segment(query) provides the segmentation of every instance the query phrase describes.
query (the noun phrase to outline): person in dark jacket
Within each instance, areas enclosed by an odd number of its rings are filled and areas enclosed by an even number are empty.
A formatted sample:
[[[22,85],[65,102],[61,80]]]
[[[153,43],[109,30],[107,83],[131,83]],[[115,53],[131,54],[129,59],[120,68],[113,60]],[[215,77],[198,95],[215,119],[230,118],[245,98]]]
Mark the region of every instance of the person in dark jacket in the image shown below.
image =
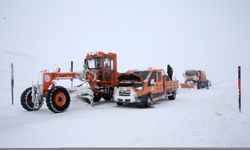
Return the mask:
[[[172,81],[173,70],[171,66],[169,64],[167,67],[167,71],[169,79]]]

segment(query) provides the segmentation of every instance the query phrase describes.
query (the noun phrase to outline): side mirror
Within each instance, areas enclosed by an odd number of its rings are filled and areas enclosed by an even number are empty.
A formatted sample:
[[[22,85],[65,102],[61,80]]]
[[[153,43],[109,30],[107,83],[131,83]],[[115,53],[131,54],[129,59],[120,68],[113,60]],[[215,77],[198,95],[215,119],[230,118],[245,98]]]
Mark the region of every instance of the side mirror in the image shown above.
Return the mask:
[[[153,86],[155,85],[155,80],[153,79],[150,80],[150,85]]]

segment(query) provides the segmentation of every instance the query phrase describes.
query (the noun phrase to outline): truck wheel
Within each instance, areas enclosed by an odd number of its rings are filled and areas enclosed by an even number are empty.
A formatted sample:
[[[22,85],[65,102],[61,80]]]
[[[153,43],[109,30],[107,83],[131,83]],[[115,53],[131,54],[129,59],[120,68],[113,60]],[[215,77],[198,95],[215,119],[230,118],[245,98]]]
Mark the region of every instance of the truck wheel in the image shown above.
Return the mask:
[[[197,89],[200,89],[201,88],[201,84],[198,80],[197,82]]]
[[[168,99],[171,100],[175,100],[176,98],[176,91],[173,91],[171,96],[168,96]]]
[[[93,101],[95,102],[99,102],[101,99],[101,97],[97,95],[94,95]]]
[[[150,107],[153,103],[151,96],[150,95],[148,96],[143,100],[141,102],[139,106],[140,107],[144,108],[149,107]]]
[[[42,98],[39,100],[39,104],[36,108],[33,102],[32,101],[32,87],[30,87],[25,90],[24,91],[21,96],[20,101],[23,108],[28,111],[34,111],[38,110],[42,107],[43,103],[43,99]]]
[[[146,107],[150,107],[153,103],[153,101],[151,97],[149,96],[148,95],[146,102]]]
[[[208,80],[208,86],[211,87],[212,86],[211,81]]]
[[[117,102],[118,107],[119,106],[122,106],[124,104],[120,102]]]
[[[206,85],[206,89],[209,89],[209,83],[207,81]]]
[[[64,87],[58,86],[56,86],[54,87],[47,92],[47,95],[46,100],[47,106],[52,112],[56,113],[60,113],[64,111],[69,107],[70,101],[70,97],[68,92]]]

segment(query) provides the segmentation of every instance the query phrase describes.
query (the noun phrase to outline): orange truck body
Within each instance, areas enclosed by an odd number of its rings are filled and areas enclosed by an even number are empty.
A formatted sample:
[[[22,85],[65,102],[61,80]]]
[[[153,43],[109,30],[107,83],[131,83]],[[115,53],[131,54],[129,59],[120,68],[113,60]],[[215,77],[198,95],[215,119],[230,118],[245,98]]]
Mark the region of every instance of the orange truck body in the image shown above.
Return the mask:
[[[119,105],[133,103],[137,104],[140,106],[146,107],[150,105],[149,103],[156,101],[160,99],[164,99],[167,97],[172,100],[174,100],[176,96],[176,91],[179,86],[179,81],[177,80],[172,81],[168,81],[164,71],[163,69],[147,69],[149,70],[137,71],[129,71],[128,73],[120,74],[118,78],[119,82],[118,87],[115,89],[114,100]],[[151,102],[146,101],[148,100],[149,98]]]

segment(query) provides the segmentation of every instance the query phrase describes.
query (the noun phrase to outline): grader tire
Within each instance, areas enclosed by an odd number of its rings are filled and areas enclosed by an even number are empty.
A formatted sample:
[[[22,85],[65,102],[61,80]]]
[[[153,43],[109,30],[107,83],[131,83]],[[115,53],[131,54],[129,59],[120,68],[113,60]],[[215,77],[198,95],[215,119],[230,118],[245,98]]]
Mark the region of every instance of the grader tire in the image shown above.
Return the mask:
[[[21,104],[24,109],[28,111],[34,111],[38,110],[42,107],[43,103],[43,102],[42,98],[40,102],[39,103],[39,107],[38,105],[37,109],[32,101],[32,87],[30,87],[25,90],[24,91],[21,96],[20,99]]]
[[[52,112],[56,113],[60,113],[64,111],[69,107],[70,101],[70,96],[67,90],[63,87],[59,86],[56,86],[54,87],[47,92],[47,95],[46,100],[47,106]]]
[[[103,98],[105,101],[109,101],[113,98],[110,96],[103,96]]]

